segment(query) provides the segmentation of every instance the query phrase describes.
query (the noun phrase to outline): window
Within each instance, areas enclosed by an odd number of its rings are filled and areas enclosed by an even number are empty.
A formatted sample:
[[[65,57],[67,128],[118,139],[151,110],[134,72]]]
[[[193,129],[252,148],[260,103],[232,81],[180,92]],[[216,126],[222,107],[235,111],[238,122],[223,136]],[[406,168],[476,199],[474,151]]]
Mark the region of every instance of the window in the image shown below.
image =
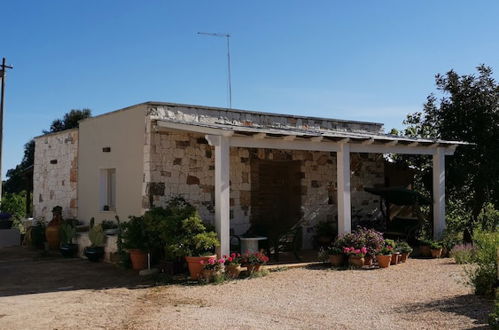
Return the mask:
[[[116,208],[116,169],[102,169],[100,173],[100,211],[114,211]]]

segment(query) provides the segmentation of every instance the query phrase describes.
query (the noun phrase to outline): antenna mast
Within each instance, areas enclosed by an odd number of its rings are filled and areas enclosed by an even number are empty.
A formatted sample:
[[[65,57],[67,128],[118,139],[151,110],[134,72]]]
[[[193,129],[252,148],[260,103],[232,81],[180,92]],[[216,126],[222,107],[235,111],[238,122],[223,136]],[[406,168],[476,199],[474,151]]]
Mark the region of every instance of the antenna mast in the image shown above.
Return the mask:
[[[227,79],[228,97],[228,104],[230,110],[232,107],[232,97],[231,76],[231,70],[230,49],[230,39],[231,35],[227,33],[215,33],[199,32],[197,34],[199,35],[203,35],[215,37],[219,37],[226,38],[227,46],[227,71],[228,75]]]

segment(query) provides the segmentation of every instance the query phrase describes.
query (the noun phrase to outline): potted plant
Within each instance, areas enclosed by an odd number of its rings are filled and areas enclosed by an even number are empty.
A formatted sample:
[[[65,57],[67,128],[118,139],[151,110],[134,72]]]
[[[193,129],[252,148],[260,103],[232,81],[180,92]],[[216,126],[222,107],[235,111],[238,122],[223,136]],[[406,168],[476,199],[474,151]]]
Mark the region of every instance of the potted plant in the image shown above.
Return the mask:
[[[221,271],[225,262],[225,259],[221,258],[220,259],[216,259],[216,257],[211,257],[206,260],[200,260],[200,264],[202,265],[202,269],[198,277],[198,278],[207,282],[211,282],[216,276],[221,274]]]
[[[94,218],[92,218],[90,222],[90,229],[88,235],[89,239],[91,243],[91,246],[85,248],[84,251],[85,256],[92,262],[97,262],[103,258],[104,254],[104,242],[105,238],[101,224],[95,225],[94,222]]]
[[[239,277],[241,270],[241,254],[231,253],[230,256],[224,256],[225,261],[224,263],[225,273],[227,277],[231,279],[235,279]]]
[[[129,253],[132,266],[132,269],[137,270],[141,270],[147,268],[147,264],[148,238],[145,227],[145,223],[141,217],[130,216],[128,221],[121,225],[122,233],[121,232],[122,245]]]
[[[397,243],[397,251],[400,252],[400,262],[405,263],[408,258],[410,254],[413,250],[409,244],[407,242],[403,241]]]
[[[392,258],[393,248],[390,246],[385,246],[379,250],[377,255],[376,257],[378,264],[380,268],[385,268],[389,267]]]
[[[337,235],[337,224],[330,221],[319,221],[315,226],[314,231],[315,229],[315,234],[314,238],[317,245],[317,247],[325,247],[329,246]]]
[[[338,247],[354,247],[355,249],[359,249],[363,247],[367,249],[364,259],[364,264],[370,266],[377,253],[384,245],[384,241],[382,233],[375,230],[360,227],[350,233],[342,235],[337,239],[334,245]]]
[[[118,224],[116,223],[112,220],[103,220],[101,224],[103,228],[105,234],[109,236],[113,236],[117,234],[118,232]]]
[[[364,258],[367,252],[367,248],[362,246],[359,250],[353,247],[346,247],[342,250],[347,256],[348,254],[348,259],[349,265],[359,268],[361,268],[364,264]]]
[[[392,248],[392,254],[391,265],[395,265],[399,263],[401,253],[396,249],[397,247],[397,245],[395,241],[391,239],[385,239],[385,246],[391,246]]]
[[[242,265],[246,267],[249,274],[256,272],[260,270],[261,266],[269,261],[269,258],[262,253],[258,252],[254,253],[247,253],[243,255],[242,260]]]
[[[344,264],[344,256],[343,251],[340,247],[332,246],[328,251],[329,257],[329,261],[333,267],[338,267]]]
[[[69,220],[64,220],[60,227],[60,236],[61,238],[60,251],[63,257],[70,258],[74,257],[78,249],[78,245],[73,243],[73,241],[76,236],[76,229],[73,221]]]
[[[432,242],[430,247],[431,249],[431,254],[432,258],[439,258],[441,257],[443,248],[441,243],[439,242]]]
[[[432,240],[426,239],[423,239],[419,240],[419,254],[423,257],[431,257],[431,248]]]

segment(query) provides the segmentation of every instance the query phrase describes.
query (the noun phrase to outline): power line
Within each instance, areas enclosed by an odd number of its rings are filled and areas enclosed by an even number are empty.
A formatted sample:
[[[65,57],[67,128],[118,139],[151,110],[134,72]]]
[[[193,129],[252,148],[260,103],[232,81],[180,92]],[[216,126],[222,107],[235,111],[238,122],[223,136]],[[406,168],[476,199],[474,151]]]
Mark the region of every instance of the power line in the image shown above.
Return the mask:
[[[231,69],[230,48],[230,39],[231,35],[227,33],[215,33],[199,32],[196,34],[201,35],[203,35],[215,37],[219,37],[226,38],[227,46],[227,66],[228,70],[227,71],[228,75],[227,79],[228,97],[228,101],[229,109],[233,108],[232,107],[232,97],[231,76]]]

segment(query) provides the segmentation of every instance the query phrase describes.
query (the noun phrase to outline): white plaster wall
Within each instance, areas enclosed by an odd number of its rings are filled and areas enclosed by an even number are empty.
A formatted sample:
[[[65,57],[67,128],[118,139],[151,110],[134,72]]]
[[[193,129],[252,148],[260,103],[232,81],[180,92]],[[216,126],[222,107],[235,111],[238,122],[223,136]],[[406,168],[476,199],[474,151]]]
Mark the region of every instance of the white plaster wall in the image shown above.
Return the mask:
[[[144,167],[145,107],[132,107],[132,108],[85,120],[80,123],[79,167],[78,187],[79,209],[78,218],[86,222],[93,216],[97,222],[106,219],[114,219],[116,214],[124,221],[131,215],[139,215],[143,213],[141,202]],[[100,169],[116,168],[116,211],[101,211],[99,202],[100,180]],[[103,152],[103,147],[111,147],[111,152]]]

